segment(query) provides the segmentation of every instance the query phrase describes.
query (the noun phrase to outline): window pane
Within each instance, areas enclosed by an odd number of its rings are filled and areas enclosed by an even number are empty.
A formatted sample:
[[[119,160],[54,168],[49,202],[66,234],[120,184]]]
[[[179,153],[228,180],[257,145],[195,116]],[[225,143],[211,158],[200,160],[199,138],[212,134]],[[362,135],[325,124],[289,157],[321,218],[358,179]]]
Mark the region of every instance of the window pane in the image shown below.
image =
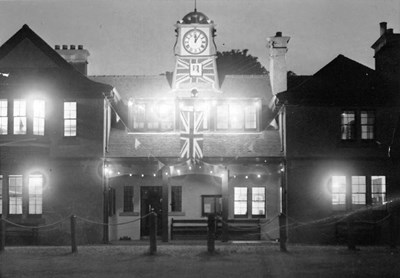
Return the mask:
[[[377,205],[382,204],[386,202],[386,180],[385,176],[372,176],[371,179],[371,183],[372,203],[373,205]]]
[[[41,175],[30,175],[29,178],[29,214],[42,214],[42,205],[43,197],[42,199],[43,183],[43,176]]]
[[[77,119],[76,121],[77,113],[77,103],[75,102],[64,102],[64,136],[76,136],[77,132]]]
[[[341,115],[341,139],[344,140],[354,140],[355,138],[355,129],[356,131],[355,122],[355,111],[343,111]]]
[[[124,197],[123,195],[124,201],[124,212],[133,212],[134,208],[134,195],[133,186],[124,186]]]
[[[14,100],[14,127],[14,134],[20,135],[21,134],[26,134],[26,104],[25,100]]]
[[[171,186],[171,211],[174,212],[181,212],[182,210],[182,187],[180,186]]]
[[[135,104],[133,107],[133,128],[136,129],[144,129],[145,127],[145,109],[145,104]]]
[[[8,134],[8,101],[5,99],[0,99],[0,135],[4,135]]]
[[[366,177],[364,176],[352,176],[352,204],[359,205],[365,205],[366,203]]]
[[[254,105],[249,105],[245,107],[245,129],[256,129],[257,120],[256,109],[256,104],[252,104]]]
[[[374,139],[375,135],[374,133],[375,125],[375,112],[373,111],[361,111],[360,115],[361,119],[361,139],[368,140]]]
[[[346,200],[346,177],[344,176],[332,176],[332,204],[335,208],[339,209],[343,209],[345,208]]]
[[[10,175],[9,178],[9,213],[12,214],[22,214],[22,176],[20,175]]]
[[[228,129],[228,121],[229,117],[228,112],[228,106],[226,105],[218,105],[217,108],[217,129]]]
[[[229,106],[229,115],[230,127],[233,129],[243,129],[243,120],[244,122],[243,115],[243,106],[239,104],[234,103],[236,104],[231,103]]]
[[[33,111],[34,109],[33,129],[33,134],[36,135],[44,135],[45,115],[45,102],[42,100],[34,100]]]
[[[247,187],[235,187],[234,190],[234,214],[237,215],[247,215]]]
[[[158,105],[158,112],[159,120],[161,124],[161,129],[164,130],[171,130],[173,129],[174,111],[174,105],[170,103],[163,103]]]
[[[265,204],[266,199],[265,192],[265,187],[253,187],[252,190],[252,215],[265,215]]]

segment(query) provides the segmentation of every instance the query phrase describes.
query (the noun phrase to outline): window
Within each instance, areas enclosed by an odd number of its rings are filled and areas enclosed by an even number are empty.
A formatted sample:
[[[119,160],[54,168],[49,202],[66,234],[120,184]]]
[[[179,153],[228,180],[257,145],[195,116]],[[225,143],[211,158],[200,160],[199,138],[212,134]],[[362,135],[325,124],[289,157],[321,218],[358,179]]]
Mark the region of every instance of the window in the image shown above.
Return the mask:
[[[3,177],[4,176],[0,175],[0,215],[2,214],[3,202],[3,195],[2,197],[3,190],[2,192],[3,188]]]
[[[145,115],[146,110],[145,108],[145,104],[135,104],[133,108],[133,128],[136,129],[144,129],[145,127],[145,121],[146,119]]]
[[[27,124],[26,126],[27,121],[26,116],[26,101],[24,100],[18,99],[20,100],[14,100],[13,114],[14,118],[14,134],[19,135],[26,134],[26,130]]]
[[[237,216],[243,216],[247,215],[247,187],[234,187],[234,215]]]
[[[334,209],[345,209],[346,203],[346,177],[344,176],[333,176],[332,179],[332,204]]]
[[[353,176],[351,177],[352,185],[352,204],[355,205],[365,205],[366,203],[366,177],[364,176]]]
[[[265,209],[266,205],[265,201],[265,187],[253,187],[252,190],[252,215],[255,216],[265,216]]]
[[[382,204],[386,202],[386,181],[385,176],[372,176],[371,179],[371,190],[372,196],[371,194],[372,200],[372,205],[378,205]]]
[[[243,129],[243,123],[244,119],[243,114],[243,106],[240,104],[236,103],[233,103],[229,104],[229,114],[230,128],[233,129]]]
[[[75,102],[64,102],[64,136],[69,137],[78,135],[77,134],[77,103]]]
[[[0,135],[4,135],[8,134],[8,101],[5,99],[0,99]]]
[[[333,209],[339,210],[350,209],[368,205],[380,205],[386,202],[386,176],[352,176],[348,179],[346,176],[332,176],[332,201]],[[346,206],[347,202],[349,205]]]
[[[9,178],[9,214],[22,214],[22,188],[23,180],[21,175],[10,175]]]
[[[180,186],[171,186],[171,211],[174,212],[182,212],[182,187]]]
[[[343,111],[341,115],[341,139],[344,140],[352,140],[356,139],[356,135],[355,116],[355,111]]]
[[[43,195],[43,176],[41,175],[29,175],[29,214],[42,214]]]
[[[245,128],[246,129],[256,129],[257,127],[257,115],[256,106],[254,103],[253,105],[249,105],[245,106],[244,114]]]
[[[170,102],[165,102],[161,103],[138,103],[134,104],[131,113],[131,121],[133,124],[133,129],[140,130],[172,130],[174,126],[174,105]]]
[[[45,102],[42,100],[34,100],[33,109],[33,134],[36,135],[44,135],[45,123]]]
[[[362,111],[360,112],[361,122],[361,139],[364,140],[371,140],[375,138],[374,130],[375,126],[375,115],[374,111]]]
[[[126,212],[133,212],[134,208],[134,198],[133,200],[134,195],[133,186],[124,186],[124,190],[123,201],[124,199],[123,206],[123,211]]]
[[[229,118],[228,109],[228,105],[226,104],[221,104],[223,105],[218,105],[217,108],[216,112],[217,114],[217,129],[228,129]]]
[[[203,195],[202,198],[202,216],[206,216],[210,214],[221,214],[222,210],[222,199],[221,195]]]

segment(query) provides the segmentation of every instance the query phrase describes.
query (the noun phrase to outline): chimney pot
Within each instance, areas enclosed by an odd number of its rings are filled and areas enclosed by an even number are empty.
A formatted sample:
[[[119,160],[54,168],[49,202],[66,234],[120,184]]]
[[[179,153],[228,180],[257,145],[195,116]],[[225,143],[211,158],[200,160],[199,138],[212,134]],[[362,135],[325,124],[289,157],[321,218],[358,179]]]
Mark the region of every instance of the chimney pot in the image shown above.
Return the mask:
[[[276,32],[276,37],[282,37],[282,32]]]
[[[72,50],[75,50],[75,45],[70,45],[70,49]]]
[[[68,48],[68,45],[62,45],[62,49],[65,50],[69,49]]]
[[[59,50],[60,49],[60,45],[55,45],[55,50]]]
[[[386,33],[387,27],[387,22],[381,22],[380,25],[380,34],[381,36]]]
[[[78,45],[78,49],[80,50],[83,50],[83,45]]]
[[[389,34],[393,34],[393,28],[387,29],[387,32],[385,33]]]

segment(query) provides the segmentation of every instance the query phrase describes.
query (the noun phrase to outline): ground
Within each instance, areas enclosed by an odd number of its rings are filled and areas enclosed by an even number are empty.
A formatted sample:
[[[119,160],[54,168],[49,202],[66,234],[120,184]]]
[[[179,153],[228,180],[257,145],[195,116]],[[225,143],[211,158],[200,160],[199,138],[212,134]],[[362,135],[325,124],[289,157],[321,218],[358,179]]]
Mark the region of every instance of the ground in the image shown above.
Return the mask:
[[[185,244],[158,244],[156,255],[149,255],[149,246],[143,241],[141,244],[119,245],[78,246],[78,253],[72,254],[71,247],[6,247],[5,251],[0,254],[0,277],[39,277],[43,278],[74,277],[94,277],[98,278],[107,277],[172,277],[176,278],[187,277],[227,277],[231,278],[240,277],[329,277],[400,277],[400,252],[384,246],[378,247],[360,247],[358,251],[349,251],[346,246],[310,246],[288,245],[288,253],[280,252],[279,245],[267,243],[241,243],[217,244],[215,255],[208,254],[206,243],[201,242]]]

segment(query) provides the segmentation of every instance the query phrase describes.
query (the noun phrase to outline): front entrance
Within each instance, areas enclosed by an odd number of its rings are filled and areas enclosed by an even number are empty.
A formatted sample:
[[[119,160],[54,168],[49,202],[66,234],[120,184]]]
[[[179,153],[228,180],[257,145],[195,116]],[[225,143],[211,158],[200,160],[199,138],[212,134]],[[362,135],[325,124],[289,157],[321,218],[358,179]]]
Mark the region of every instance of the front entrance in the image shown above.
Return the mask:
[[[149,221],[150,217],[143,217],[153,211],[157,214],[157,235],[162,235],[162,186],[147,186],[145,187],[141,187],[141,237],[149,236],[149,229],[150,225]]]

